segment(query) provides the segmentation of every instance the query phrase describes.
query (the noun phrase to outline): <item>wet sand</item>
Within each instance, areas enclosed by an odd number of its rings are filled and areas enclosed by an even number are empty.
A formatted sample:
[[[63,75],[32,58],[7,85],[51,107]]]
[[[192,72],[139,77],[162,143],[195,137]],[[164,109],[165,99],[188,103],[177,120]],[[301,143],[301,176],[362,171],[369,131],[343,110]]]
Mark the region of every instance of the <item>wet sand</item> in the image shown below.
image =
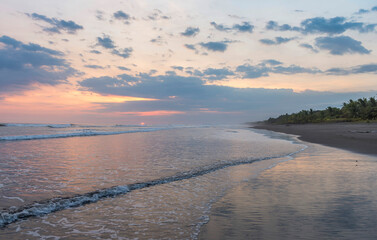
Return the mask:
[[[377,177],[375,173],[377,169],[377,159],[373,156],[363,155],[315,144],[307,143],[309,147],[304,151],[295,155],[292,160],[281,163],[270,169],[265,170],[258,176],[250,179],[234,188],[212,206],[208,224],[203,226],[199,235],[199,239],[212,240],[261,239],[278,240],[305,239],[309,240],[324,239],[375,239],[377,235],[375,224],[377,220],[377,198],[376,187]]]
[[[199,235],[199,239],[323,239],[374,239],[377,233],[375,226],[377,211],[377,193],[373,190],[376,186],[377,154],[377,123],[336,123],[334,124],[275,125],[264,125],[252,126],[256,128],[296,135],[309,146],[306,150],[293,156],[292,160],[281,163],[274,167],[263,172],[259,176],[251,178],[233,189],[212,206],[209,222],[203,226]]]
[[[366,154],[377,155],[377,123],[322,123],[318,124],[296,124],[284,125],[262,124],[252,124],[252,128],[269,130],[279,132],[296,135],[298,135],[300,140],[348,150],[358,153]]]

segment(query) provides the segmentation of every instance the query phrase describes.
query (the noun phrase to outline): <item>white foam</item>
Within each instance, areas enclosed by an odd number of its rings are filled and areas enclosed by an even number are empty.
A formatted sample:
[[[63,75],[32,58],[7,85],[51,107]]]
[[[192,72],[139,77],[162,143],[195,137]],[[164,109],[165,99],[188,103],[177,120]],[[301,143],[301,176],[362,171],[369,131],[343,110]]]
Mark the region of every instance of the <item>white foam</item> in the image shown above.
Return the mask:
[[[31,205],[23,207],[22,209],[18,209],[14,211],[6,211],[0,212],[0,227],[16,221],[20,219],[34,216],[38,216],[65,209],[73,207],[77,207],[85,204],[97,202],[99,200],[106,197],[113,197],[118,195],[123,194],[129,191],[129,189],[127,185],[123,186],[117,186],[110,188],[96,191],[88,193],[83,195],[79,195],[69,198],[57,198],[49,200],[45,202],[39,203],[35,203]],[[7,198],[14,199],[18,197],[5,197]]]
[[[166,128],[142,128],[144,129],[139,129],[120,131],[97,131],[89,129],[82,129],[75,132],[59,133],[55,134],[37,135],[29,135],[7,136],[2,136],[0,137],[0,141],[7,141],[28,140],[44,139],[57,138],[62,138],[73,137],[88,136],[109,135],[114,135],[127,133],[146,132],[158,131],[159,130],[168,129]]]
[[[127,125],[117,124],[112,127],[147,127],[149,126],[143,125]]]
[[[73,124],[38,124],[20,123],[6,123],[3,125],[10,127],[42,127],[59,128],[67,128],[72,127],[75,125]]]
[[[47,125],[47,127],[54,128],[67,128],[75,126],[72,124],[49,124],[51,125]]]
[[[18,197],[8,197],[3,195],[2,197],[7,199],[18,200],[22,202],[25,202],[22,198]]]

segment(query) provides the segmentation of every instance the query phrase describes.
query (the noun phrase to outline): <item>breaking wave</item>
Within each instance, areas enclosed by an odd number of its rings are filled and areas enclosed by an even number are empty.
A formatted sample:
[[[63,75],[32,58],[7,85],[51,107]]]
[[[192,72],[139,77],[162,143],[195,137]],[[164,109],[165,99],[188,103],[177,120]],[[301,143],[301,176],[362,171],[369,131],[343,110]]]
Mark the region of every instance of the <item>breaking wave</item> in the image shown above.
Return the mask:
[[[88,136],[109,135],[114,135],[128,133],[145,132],[149,132],[167,129],[169,128],[144,128],[142,129],[137,129],[121,131],[99,131],[88,129],[79,129],[81,130],[75,132],[59,133],[54,134],[34,135],[28,135],[6,136],[2,136],[0,137],[0,141],[7,141],[28,140],[46,139],[57,138],[79,137]]]
[[[0,126],[9,127],[41,127],[58,128],[68,128],[76,126],[75,124],[36,124],[12,123],[2,123]]]

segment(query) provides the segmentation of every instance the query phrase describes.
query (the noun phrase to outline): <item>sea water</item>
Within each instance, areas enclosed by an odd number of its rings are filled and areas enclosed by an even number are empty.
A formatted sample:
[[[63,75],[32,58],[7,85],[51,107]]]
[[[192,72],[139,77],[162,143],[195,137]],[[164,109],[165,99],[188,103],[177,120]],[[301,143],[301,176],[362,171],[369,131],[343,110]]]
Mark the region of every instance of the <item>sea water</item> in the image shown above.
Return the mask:
[[[286,135],[261,133],[244,126],[131,126],[127,125],[99,126],[64,124],[6,124],[0,128],[0,223],[0,238],[17,239],[196,239],[203,224],[208,223],[211,206],[241,183],[280,163],[290,160],[297,153],[305,149],[306,145],[295,142],[294,138]]]

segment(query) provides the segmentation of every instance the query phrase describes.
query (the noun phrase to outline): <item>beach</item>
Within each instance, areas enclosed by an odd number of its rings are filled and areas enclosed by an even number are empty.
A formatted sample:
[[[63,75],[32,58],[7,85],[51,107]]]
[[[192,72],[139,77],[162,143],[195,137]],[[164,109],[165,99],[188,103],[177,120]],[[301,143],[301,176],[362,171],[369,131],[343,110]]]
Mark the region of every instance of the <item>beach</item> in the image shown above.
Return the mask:
[[[252,128],[269,130],[289,134],[297,135],[300,140],[348,150],[359,153],[377,155],[377,123],[329,123],[307,124],[288,124],[284,125],[270,124],[256,123],[252,124]]]
[[[375,191],[377,179],[375,172],[377,168],[377,158],[373,155],[359,154],[337,148],[306,142],[301,142],[309,147],[305,150],[294,155],[291,160],[280,163],[274,167],[266,170],[235,187],[212,206],[209,221],[202,229],[198,239],[314,239],[374,239],[377,234],[375,226],[377,211],[377,195]],[[305,133],[309,134],[309,124]],[[268,135],[272,132],[262,130]],[[248,175],[244,171],[243,175]]]
[[[212,206],[209,221],[202,229],[199,235],[199,239],[374,239],[377,233],[372,223],[376,221],[377,203],[377,196],[374,191],[376,179],[375,175],[377,147],[377,123],[345,123],[277,125],[259,123],[252,126],[255,131],[266,134],[274,138],[273,133],[296,135],[299,142],[308,146],[304,151],[294,155],[290,161],[283,162],[267,170],[234,188]]]
[[[165,1],[90,1],[0,0],[0,127],[0,240],[87,240],[98,239],[136,240],[152,239],[257,240],[377,239],[377,1],[299,1],[266,0],[262,1]]]
[[[374,239],[377,233],[375,227],[377,212],[376,176],[377,166],[375,157],[303,141],[292,135],[244,126],[132,126],[123,125],[107,126],[24,124],[8,124],[0,130],[0,238],[18,239],[177,239]]]

